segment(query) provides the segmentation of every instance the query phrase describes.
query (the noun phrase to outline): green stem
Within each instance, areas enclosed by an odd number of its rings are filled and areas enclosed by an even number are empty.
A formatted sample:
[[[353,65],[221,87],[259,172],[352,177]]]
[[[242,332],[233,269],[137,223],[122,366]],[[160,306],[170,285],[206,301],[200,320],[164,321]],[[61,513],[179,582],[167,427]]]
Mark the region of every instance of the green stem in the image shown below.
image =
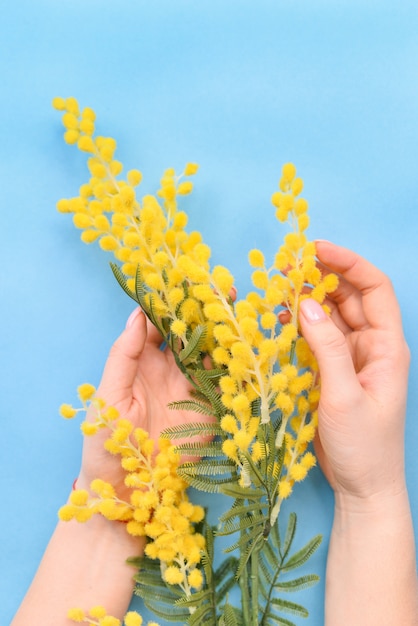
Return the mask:
[[[281,555],[278,561],[276,571],[270,587],[267,599],[262,617],[260,624],[260,626],[264,626],[267,622],[267,616],[269,612],[275,585],[281,572],[282,567],[284,559]]]
[[[251,557],[251,600],[252,604],[251,611],[251,626],[258,626],[259,621],[259,596],[258,579],[259,574],[258,570],[259,566],[259,559],[258,559],[260,548],[259,546],[256,546],[252,552]]]
[[[276,522],[277,519],[279,514],[282,502],[282,498],[278,497],[276,502],[273,507],[271,511],[270,518],[270,523],[272,527],[273,527]]]
[[[250,606],[249,590],[248,579],[248,572],[247,567],[244,567],[241,575],[239,579],[239,583],[241,591],[241,597],[243,616],[243,624],[247,623],[247,620],[249,616]]]

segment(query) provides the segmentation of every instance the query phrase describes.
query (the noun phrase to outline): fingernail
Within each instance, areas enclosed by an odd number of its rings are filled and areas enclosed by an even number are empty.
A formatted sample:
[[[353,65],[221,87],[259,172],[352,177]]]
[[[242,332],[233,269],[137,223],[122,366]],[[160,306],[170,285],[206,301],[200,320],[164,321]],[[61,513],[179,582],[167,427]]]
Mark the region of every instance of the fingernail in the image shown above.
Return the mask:
[[[139,307],[137,307],[130,315],[126,323],[126,328],[130,328],[133,324],[136,319],[141,312],[142,314],[142,309]]]
[[[311,323],[315,323],[320,322],[327,319],[327,315],[320,304],[316,301],[309,298],[304,300],[300,303],[300,307],[301,311],[307,320]]]

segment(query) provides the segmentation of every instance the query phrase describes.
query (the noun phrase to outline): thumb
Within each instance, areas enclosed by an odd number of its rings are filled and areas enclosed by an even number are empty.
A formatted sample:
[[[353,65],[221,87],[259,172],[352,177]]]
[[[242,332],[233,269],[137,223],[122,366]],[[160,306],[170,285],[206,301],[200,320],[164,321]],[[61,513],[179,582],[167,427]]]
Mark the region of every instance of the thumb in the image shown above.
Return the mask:
[[[109,396],[115,396],[115,399],[131,388],[136,377],[138,366],[138,361],[144,347],[147,334],[145,316],[139,307],[133,311],[128,320],[125,329],[114,343],[110,351],[103,373],[101,382],[99,388],[108,401],[110,400]]]
[[[317,360],[321,378],[322,393],[337,391],[342,401],[345,395],[349,399],[359,385],[350,351],[344,335],[325,312],[320,304],[313,299],[307,298],[300,303],[300,314],[299,319],[303,335],[309,345]]]

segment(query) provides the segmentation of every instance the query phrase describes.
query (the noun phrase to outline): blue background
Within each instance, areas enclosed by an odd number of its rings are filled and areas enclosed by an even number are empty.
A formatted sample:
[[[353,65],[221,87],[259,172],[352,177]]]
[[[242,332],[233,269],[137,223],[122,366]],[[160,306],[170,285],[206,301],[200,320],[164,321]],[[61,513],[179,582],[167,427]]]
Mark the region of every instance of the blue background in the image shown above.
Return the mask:
[[[63,142],[59,116],[49,105],[54,95],[75,96],[98,113],[99,131],[118,139],[118,155],[127,168],[138,167],[144,172],[143,192],[156,190],[162,169],[172,166],[180,170],[189,159],[200,164],[195,193],[184,202],[192,227],[200,229],[213,249],[213,259],[230,267],[242,294],[250,287],[246,252],[256,245],[272,256],[284,232],[275,221],[270,201],[284,162],[294,161],[303,180],[311,208],[311,236],[334,240],[366,256],[391,276],[403,309],[406,333],[413,354],[407,429],[407,475],[416,526],[418,522],[418,464],[415,450],[418,440],[417,298],[416,293],[418,130],[418,6],[416,1],[366,0],[199,0],[22,1],[3,3],[0,25],[0,113],[1,353],[0,402],[1,438],[1,550],[0,624],[9,623],[33,575],[79,467],[81,436],[77,426],[58,417],[58,405],[75,400],[75,387],[86,380],[97,384],[109,348],[134,305],[119,289],[99,247],[82,245],[69,217],[56,213],[55,201],[75,194],[86,177],[85,158]],[[301,594],[310,611],[309,626],[323,625],[324,566],[332,515],[332,496],[318,469],[292,496],[291,507],[299,513],[298,543],[321,531],[325,542],[307,568],[322,574],[322,584]],[[216,498],[208,498],[213,520],[221,508]]]

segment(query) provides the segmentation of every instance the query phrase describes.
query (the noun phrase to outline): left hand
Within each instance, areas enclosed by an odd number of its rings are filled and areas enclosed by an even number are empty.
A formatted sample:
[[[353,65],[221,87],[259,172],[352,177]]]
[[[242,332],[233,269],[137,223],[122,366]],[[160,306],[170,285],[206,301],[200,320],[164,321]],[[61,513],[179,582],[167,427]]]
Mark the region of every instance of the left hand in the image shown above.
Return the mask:
[[[151,439],[157,441],[162,430],[178,424],[202,421],[203,416],[190,411],[174,410],[167,408],[170,402],[188,399],[192,387],[176,364],[171,350],[167,348],[161,350],[162,336],[138,307],[130,316],[125,329],[111,348],[96,396],[117,409],[121,417],[130,420],[134,427],[141,427],[149,433]],[[104,429],[92,436],[85,437],[80,475],[77,481],[77,488],[88,489],[92,480],[100,478],[111,483],[116,489],[120,497],[127,493],[124,484],[125,473],[120,464],[120,459],[112,456],[102,447],[109,434],[108,429]],[[92,410],[86,419],[94,419]]]

